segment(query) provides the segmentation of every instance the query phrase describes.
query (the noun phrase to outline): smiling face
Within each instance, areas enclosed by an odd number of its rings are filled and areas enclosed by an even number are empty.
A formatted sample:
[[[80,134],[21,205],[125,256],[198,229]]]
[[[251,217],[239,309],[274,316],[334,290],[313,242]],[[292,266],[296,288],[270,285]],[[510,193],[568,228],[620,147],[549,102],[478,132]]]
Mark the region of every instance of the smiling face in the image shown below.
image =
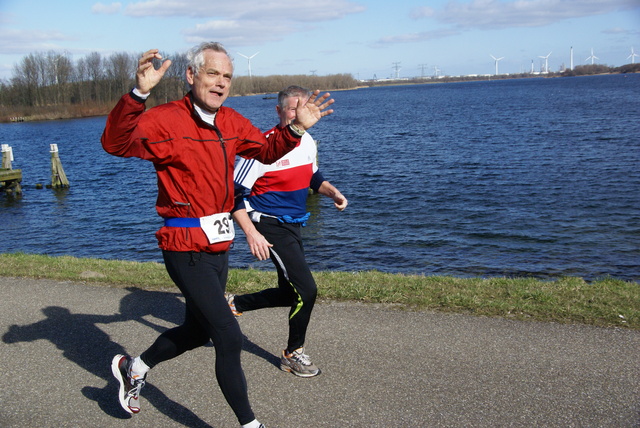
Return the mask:
[[[203,51],[204,61],[204,65],[196,73],[192,68],[188,68],[186,74],[187,81],[191,86],[195,104],[207,112],[214,113],[218,110],[229,95],[231,81],[233,74],[233,66],[231,61],[227,54],[208,49]]]

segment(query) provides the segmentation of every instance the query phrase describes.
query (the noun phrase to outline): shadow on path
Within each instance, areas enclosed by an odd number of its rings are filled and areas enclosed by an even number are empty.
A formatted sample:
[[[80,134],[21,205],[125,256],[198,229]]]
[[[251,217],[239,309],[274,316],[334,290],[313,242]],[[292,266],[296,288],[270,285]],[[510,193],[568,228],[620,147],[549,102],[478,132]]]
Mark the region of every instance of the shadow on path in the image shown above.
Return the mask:
[[[113,341],[98,325],[120,322],[137,322],[161,333],[168,328],[150,321],[144,318],[150,316],[178,326],[183,320],[185,307],[180,293],[148,291],[128,287],[129,293],[120,300],[120,313],[109,315],[87,314],[74,314],[68,308],[57,306],[49,306],[41,309],[46,318],[29,325],[11,325],[8,330],[2,337],[2,341],[7,344],[40,340],[47,340],[61,350],[65,358],[81,368],[105,381],[105,386],[84,386],[81,391],[84,396],[96,402],[105,414],[117,419],[128,419],[133,417],[122,409],[117,399],[118,383],[112,375],[110,366],[112,357],[117,354],[126,353],[123,346]],[[170,399],[150,382],[147,382],[142,394],[148,402],[165,415],[177,422],[190,427],[211,427],[185,406]],[[243,349],[277,366],[279,362],[279,358],[244,337]]]

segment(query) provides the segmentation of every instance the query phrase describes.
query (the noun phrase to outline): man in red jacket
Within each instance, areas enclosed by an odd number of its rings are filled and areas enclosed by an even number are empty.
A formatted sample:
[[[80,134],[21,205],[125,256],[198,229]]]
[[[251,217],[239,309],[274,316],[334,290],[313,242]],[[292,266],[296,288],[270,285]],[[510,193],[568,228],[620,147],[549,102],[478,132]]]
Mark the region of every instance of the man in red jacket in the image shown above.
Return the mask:
[[[111,154],[123,157],[137,157],[153,162],[158,180],[157,212],[164,220],[164,225],[156,234],[168,273],[185,297],[186,307],[184,323],[161,334],[151,346],[137,358],[117,354],[112,361],[112,372],[120,384],[119,401],[125,411],[134,414],[140,411],[139,395],[149,369],[162,362],[212,341],[216,352],[215,372],[219,387],[243,427],[260,427],[248,400],[246,381],[240,363],[242,332],[224,297],[228,268],[228,250],[235,235],[230,213],[234,205],[233,166],[236,154],[271,164],[299,144],[301,136],[322,117],[332,113],[327,107],[334,103],[327,93],[319,97],[319,90],[305,103],[298,103],[296,120],[267,139],[250,121],[231,109],[221,106],[229,94],[233,71],[231,59],[222,45],[213,42],[201,44],[190,51],[186,78],[192,89],[183,99],[158,106],[145,111],[144,101],[161,79],[172,62],[166,59],[156,71],[152,64],[153,59],[163,59],[157,49],[149,50],[141,56],[136,74],[136,87],[128,94],[124,95],[109,115],[101,141],[104,149]]]

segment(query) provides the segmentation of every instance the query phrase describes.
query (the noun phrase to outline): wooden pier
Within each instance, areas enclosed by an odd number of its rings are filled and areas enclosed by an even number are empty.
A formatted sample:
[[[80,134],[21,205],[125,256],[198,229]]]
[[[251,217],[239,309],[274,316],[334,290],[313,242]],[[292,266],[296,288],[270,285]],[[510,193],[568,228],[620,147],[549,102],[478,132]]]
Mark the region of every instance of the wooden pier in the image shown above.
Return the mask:
[[[10,193],[21,194],[22,192],[21,186],[22,176],[22,171],[19,169],[12,169],[13,153],[11,147],[7,144],[1,144],[2,154],[2,166],[0,169],[0,191],[4,191],[9,194]]]
[[[19,169],[12,169],[13,155],[12,148],[7,144],[1,144],[2,154],[2,164],[0,170],[0,190],[8,194],[21,194],[22,171]],[[57,144],[50,144],[51,164],[51,184],[46,187],[57,189],[69,187],[69,181],[62,166],[59,156]],[[42,184],[38,184],[35,188],[42,188]]]

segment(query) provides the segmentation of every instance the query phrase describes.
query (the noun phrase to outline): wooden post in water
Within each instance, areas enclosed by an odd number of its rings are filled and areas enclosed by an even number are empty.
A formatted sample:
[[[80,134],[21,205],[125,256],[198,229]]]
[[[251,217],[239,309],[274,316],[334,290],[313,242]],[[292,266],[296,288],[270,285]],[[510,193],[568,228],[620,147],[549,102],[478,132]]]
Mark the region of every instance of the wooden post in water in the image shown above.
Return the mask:
[[[22,194],[21,185],[22,175],[21,170],[12,170],[13,155],[12,148],[7,144],[1,144],[2,158],[2,165],[0,169],[0,189],[5,189],[9,193]]]
[[[3,144],[1,145],[2,157],[2,164],[1,168],[3,169],[7,169],[11,170],[12,168],[12,163],[14,159],[13,156],[12,148],[7,144]]]
[[[69,187],[69,182],[67,178],[61,163],[58,153],[58,149],[57,144],[50,144],[51,162],[51,188],[64,188]]]

